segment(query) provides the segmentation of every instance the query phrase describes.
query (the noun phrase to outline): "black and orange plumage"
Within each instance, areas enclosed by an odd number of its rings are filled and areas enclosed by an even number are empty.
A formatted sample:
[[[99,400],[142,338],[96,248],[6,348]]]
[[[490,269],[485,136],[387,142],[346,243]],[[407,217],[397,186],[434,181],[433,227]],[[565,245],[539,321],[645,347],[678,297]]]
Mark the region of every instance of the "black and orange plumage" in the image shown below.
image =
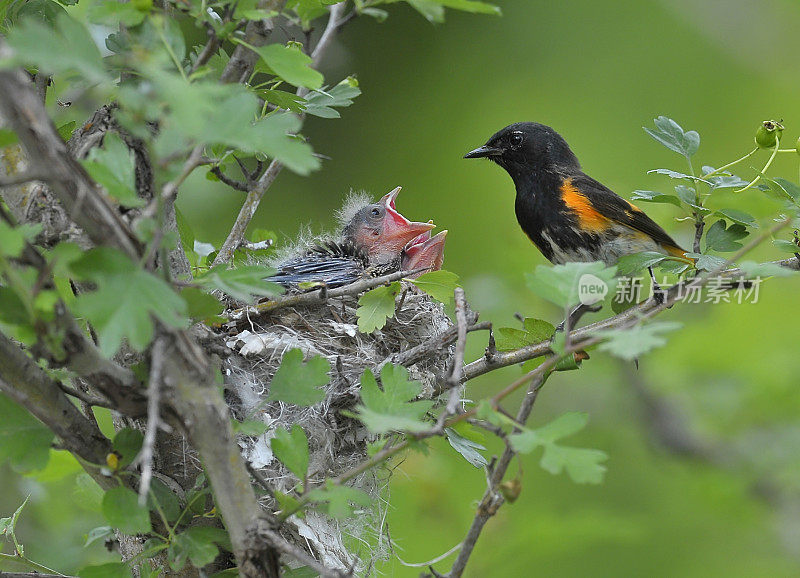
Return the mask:
[[[654,251],[682,258],[686,251],[662,228],[637,207],[582,171],[579,161],[562,136],[548,126],[531,122],[522,122],[510,125],[497,132],[482,146],[466,154],[464,158],[488,158],[506,170],[516,186],[515,213],[521,228],[548,260],[556,264],[574,261],[602,261],[612,266],[621,256],[646,251]]]

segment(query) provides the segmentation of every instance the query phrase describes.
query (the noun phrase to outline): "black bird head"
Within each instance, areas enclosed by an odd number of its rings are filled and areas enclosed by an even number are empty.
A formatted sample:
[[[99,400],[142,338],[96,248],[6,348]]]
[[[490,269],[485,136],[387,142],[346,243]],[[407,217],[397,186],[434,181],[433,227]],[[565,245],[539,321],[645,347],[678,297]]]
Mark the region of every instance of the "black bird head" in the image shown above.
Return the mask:
[[[395,200],[402,187],[397,187],[375,203],[367,205],[357,211],[344,228],[343,233],[343,239],[366,253],[371,264],[381,264],[390,262],[399,258],[402,250],[411,241],[435,227],[432,223],[414,222],[410,221],[397,211],[395,204]]]
[[[482,146],[467,153],[463,158],[488,158],[506,170],[515,181],[533,170],[545,170],[553,168],[580,169],[578,160],[564,139],[552,127],[532,122],[521,122],[507,126],[496,133]]]

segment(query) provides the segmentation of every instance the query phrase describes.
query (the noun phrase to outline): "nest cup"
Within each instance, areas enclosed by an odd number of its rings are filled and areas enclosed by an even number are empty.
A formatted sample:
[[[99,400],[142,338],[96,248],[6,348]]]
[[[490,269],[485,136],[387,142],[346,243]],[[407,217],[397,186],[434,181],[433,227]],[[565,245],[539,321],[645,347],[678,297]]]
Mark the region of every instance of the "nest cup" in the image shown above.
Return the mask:
[[[358,402],[361,376],[368,367],[377,375],[377,368],[395,355],[425,342],[453,326],[441,305],[409,283],[403,283],[403,289],[397,297],[395,315],[381,328],[368,335],[358,331],[356,315],[357,296],[331,298],[313,304],[274,310],[266,314],[246,310],[239,320],[227,325],[226,343],[234,352],[223,364],[228,402],[235,418],[261,420],[270,427],[266,433],[257,437],[242,436],[238,438],[244,459],[276,490],[289,493],[300,481],[274,457],[270,442],[278,425],[289,429],[297,423],[305,431],[309,444],[309,486],[320,484],[326,478],[338,476],[367,459],[367,442],[375,438],[358,421],[342,414],[341,410],[352,410]],[[338,521],[310,509],[303,519],[293,515],[283,529],[287,538],[304,548],[327,567],[345,570],[355,567],[362,573],[368,573],[374,561],[388,552],[385,525],[389,469],[372,468],[349,483],[370,495],[372,506],[345,521]],[[324,388],[324,400],[308,408],[277,401],[266,401],[272,379],[285,353],[294,348],[301,349],[305,358],[316,355],[325,357],[331,364],[330,381]],[[451,346],[408,367],[409,378],[422,383],[421,398],[431,399],[436,385],[449,368],[455,347]],[[279,509],[277,503],[267,495],[262,498],[262,505],[272,513]]]

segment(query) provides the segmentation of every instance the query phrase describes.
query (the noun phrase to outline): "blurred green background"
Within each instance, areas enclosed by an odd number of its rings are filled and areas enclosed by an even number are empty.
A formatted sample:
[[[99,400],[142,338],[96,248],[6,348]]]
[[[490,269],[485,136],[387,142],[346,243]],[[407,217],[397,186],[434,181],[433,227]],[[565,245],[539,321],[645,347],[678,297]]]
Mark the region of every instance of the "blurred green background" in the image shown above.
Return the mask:
[[[382,194],[399,184],[404,187],[397,206],[407,216],[449,229],[445,267],[459,274],[473,308],[498,326],[517,326],[514,312],[558,322],[560,313],[526,289],[522,275],[545,261],[518,228],[513,211],[514,187],[505,172],[487,162],[465,161],[460,157],[512,121],[533,120],[551,125],[568,140],[587,172],[627,198],[635,188],[670,192],[675,182],[646,172],[659,166],[685,170],[683,159],[657,144],[640,129],[662,113],[702,135],[698,161],[718,167],[748,152],[759,121],[784,118],[789,144],[800,134],[797,57],[800,52],[800,4],[793,0],[631,0],[618,2],[501,0],[502,18],[448,12],[447,24],[433,26],[404,4],[391,7],[387,23],[358,19],[345,28],[321,65],[330,83],[355,72],[365,93],[337,120],[308,119],[306,132],[317,152],[332,157],[309,179],[283,172],[261,204],[254,226],[275,230],[281,243],[294,237],[304,224],[316,230],[335,227],[333,214],[350,188]],[[569,443],[609,453],[607,480],[600,486],[581,486],[539,469],[537,453],[522,460],[523,492],[516,503],[506,505],[488,524],[468,568],[467,576],[796,576],[800,574],[800,361],[797,351],[797,280],[775,279],[761,285],[758,304],[680,305],[661,316],[684,324],[664,348],[642,358],[638,370],[596,351],[580,371],[554,374],[541,395],[530,424],[541,425],[564,411],[588,411],[591,423]],[[430,456],[410,455],[394,473],[388,518],[396,553],[407,563],[420,563],[444,553],[463,539],[485,485],[484,475],[439,442]],[[80,534],[103,522],[72,490],[74,472],[64,465],[57,475],[19,479],[0,467],[0,516],[9,515],[29,492],[33,496],[18,530],[31,558],[64,570],[105,557],[101,543],[82,551]],[[220,245],[243,197],[198,175],[182,188],[179,206],[201,240]],[[780,207],[755,189],[737,195],[729,189],[711,198],[710,207],[746,210],[767,226]],[[684,246],[691,245],[692,223],[678,221],[675,206],[640,204]],[[473,399],[488,396],[521,375],[514,366],[473,381],[468,392]],[[780,154],[771,174],[797,181],[798,157]],[[392,561],[379,566],[387,576],[417,576],[423,570]],[[750,179],[767,157],[763,152],[737,171]],[[485,335],[472,336],[468,353],[471,360],[483,353]],[[754,255],[767,260],[784,257],[767,244]],[[451,558],[435,567],[446,572]]]

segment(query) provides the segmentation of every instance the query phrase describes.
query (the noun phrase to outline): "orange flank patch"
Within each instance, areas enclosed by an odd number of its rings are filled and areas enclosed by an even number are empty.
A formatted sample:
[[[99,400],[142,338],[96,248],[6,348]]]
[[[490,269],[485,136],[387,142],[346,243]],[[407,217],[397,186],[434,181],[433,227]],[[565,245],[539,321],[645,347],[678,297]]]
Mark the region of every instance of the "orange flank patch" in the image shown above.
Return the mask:
[[[581,193],[572,184],[569,178],[564,180],[560,190],[562,198],[567,207],[575,213],[578,219],[581,229],[593,232],[601,232],[607,230],[611,224],[610,220],[594,208],[586,196]]]
[[[661,245],[664,250],[670,255],[681,258],[691,259],[692,261],[696,261],[696,259],[689,258],[685,256],[686,251],[678,247],[673,246]]]

